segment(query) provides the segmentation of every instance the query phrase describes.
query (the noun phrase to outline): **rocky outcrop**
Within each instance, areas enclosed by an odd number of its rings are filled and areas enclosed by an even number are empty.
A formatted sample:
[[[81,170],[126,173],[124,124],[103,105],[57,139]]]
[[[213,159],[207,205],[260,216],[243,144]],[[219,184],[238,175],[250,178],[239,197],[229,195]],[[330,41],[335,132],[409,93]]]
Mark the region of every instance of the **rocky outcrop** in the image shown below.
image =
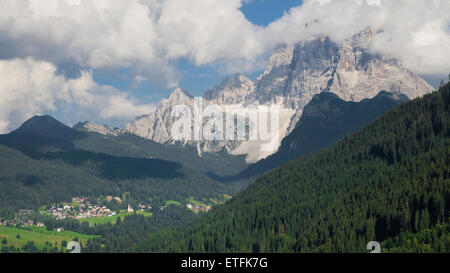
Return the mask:
[[[127,131],[122,129],[107,125],[99,125],[95,123],[90,121],[80,123],[76,124],[73,128],[78,130],[90,132],[93,132],[108,136],[118,136],[127,133]]]

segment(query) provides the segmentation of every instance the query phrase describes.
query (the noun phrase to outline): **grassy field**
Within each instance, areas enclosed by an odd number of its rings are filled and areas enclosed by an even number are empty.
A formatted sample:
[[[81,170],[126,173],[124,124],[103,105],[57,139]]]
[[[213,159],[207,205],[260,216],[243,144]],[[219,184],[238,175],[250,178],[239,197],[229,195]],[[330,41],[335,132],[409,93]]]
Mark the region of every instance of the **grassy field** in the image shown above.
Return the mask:
[[[63,241],[69,242],[72,241],[76,238],[78,238],[78,241],[85,245],[89,239],[96,237],[97,236],[83,234],[67,231],[58,232],[54,231],[47,231],[45,227],[25,227],[21,228],[0,226],[0,242],[4,239],[6,239],[8,248],[11,245],[17,248],[22,248],[28,241],[33,241],[37,248],[41,250],[46,246],[46,242],[50,243],[53,247],[57,247],[60,251],[62,248],[61,242]],[[2,243],[0,247],[4,246]],[[20,238],[17,238],[19,234]]]
[[[222,194],[224,195],[220,198],[211,198],[208,200],[205,199],[200,201],[196,200],[195,199],[191,197],[192,198],[187,199],[187,203],[194,205],[203,206],[212,206],[225,204],[228,201],[232,199],[232,196],[226,194]]]
[[[92,218],[87,218],[79,219],[79,221],[90,223],[88,224],[92,226],[95,225],[104,225],[110,223],[114,225],[119,217],[123,220],[127,215],[130,215],[134,213],[129,213],[125,211],[124,211],[120,213],[111,217],[107,216]],[[137,214],[140,214],[145,216],[146,217],[151,217],[153,213],[149,212],[136,211]]]
[[[182,205],[181,202],[176,201],[172,200],[167,200],[169,201],[165,201],[165,204],[168,206],[173,205],[177,206],[181,206]]]

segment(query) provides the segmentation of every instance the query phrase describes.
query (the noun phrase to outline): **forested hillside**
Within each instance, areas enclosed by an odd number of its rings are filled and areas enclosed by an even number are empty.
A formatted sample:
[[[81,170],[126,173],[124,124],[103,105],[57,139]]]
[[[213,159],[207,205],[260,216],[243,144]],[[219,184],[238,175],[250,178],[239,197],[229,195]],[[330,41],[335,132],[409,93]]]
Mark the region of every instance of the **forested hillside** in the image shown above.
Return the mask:
[[[106,195],[121,196],[127,191],[134,200],[146,202],[155,197],[159,200],[172,200],[183,201],[191,197],[198,200],[223,197],[223,193],[228,193],[223,185],[209,178],[201,173],[190,169],[178,163],[148,158],[138,158],[114,156],[74,149],[73,141],[84,137],[84,133],[70,128],[49,117],[34,117],[17,130],[8,135],[0,136],[0,217],[11,217],[20,209],[36,209],[44,205],[71,200],[75,196],[97,197]]]
[[[171,231],[156,233],[129,250],[133,252],[366,252],[366,244],[373,239],[382,242],[410,234],[423,234],[428,229],[448,230],[439,226],[448,224],[450,204],[450,117],[449,113],[450,95],[450,85],[446,85],[440,91],[412,101],[395,108],[362,130],[346,138],[329,148],[291,162],[263,176],[231,201],[201,219],[194,225]],[[406,240],[398,240],[397,248],[407,251],[410,247]],[[431,245],[429,251],[444,251]]]
[[[383,252],[394,253],[431,253],[435,252],[442,253],[450,253],[450,224],[447,222],[446,224],[433,226],[432,228],[425,228],[416,233],[403,233],[399,236],[387,240],[383,242],[382,247]]]
[[[203,153],[200,157],[196,147],[189,145],[175,144],[160,144],[131,134],[127,134],[116,136],[107,136],[94,133],[86,132],[86,136],[74,141],[75,147],[79,149],[112,155],[122,157],[145,158],[151,158],[165,160],[179,163],[191,169],[208,174],[213,174],[222,176],[235,174],[243,170],[248,166],[245,160],[245,156],[234,156],[229,154],[224,151],[216,153]]]

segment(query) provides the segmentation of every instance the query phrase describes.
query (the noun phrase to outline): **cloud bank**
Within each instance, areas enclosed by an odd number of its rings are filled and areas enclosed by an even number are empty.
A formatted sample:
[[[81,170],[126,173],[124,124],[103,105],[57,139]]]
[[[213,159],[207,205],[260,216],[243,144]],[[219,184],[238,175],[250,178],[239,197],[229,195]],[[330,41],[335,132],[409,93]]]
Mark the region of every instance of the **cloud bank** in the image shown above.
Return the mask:
[[[293,43],[313,35],[327,35],[336,40],[341,40],[370,25],[380,32],[374,39],[371,48],[373,52],[391,56],[402,60],[406,66],[419,73],[432,74],[445,74],[450,72],[450,14],[450,0],[305,0],[302,5],[293,8],[277,20],[264,27],[255,25],[248,21],[240,9],[246,0],[19,0],[0,0],[0,65],[3,72],[0,76],[0,131],[9,129],[30,115],[47,111],[58,111],[64,108],[87,109],[102,109],[96,111],[92,110],[92,114],[101,118],[122,119],[137,115],[150,109],[150,105],[139,105],[134,98],[125,92],[106,86],[99,86],[92,80],[92,71],[98,69],[128,69],[138,82],[148,81],[171,87],[176,87],[181,74],[177,71],[176,62],[184,57],[197,66],[210,65],[226,73],[255,71],[262,68],[274,46],[280,42]],[[78,73],[62,76],[67,66],[74,68]],[[313,19],[319,19],[319,23],[306,28],[305,23]]]
[[[103,119],[129,119],[149,112],[154,109],[153,105],[139,105],[131,95],[109,86],[101,86],[94,82],[91,72],[83,71],[79,78],[67,79],[63,76],[56,73],[57,68],[51,63],[44,61],[37,61],[31,58],[0,61],[0,74],[2,79],[0,83],[0,133],[5,133],[16,128],[25,120],[35,115],[39,115],[51,111],[60,111],[67,116],[67,121],[75,122],[91,116],[97,116]]]
[[[281,18],[263,30],[270,39],[264,43],[271,45],[279,41],[294,43],[300,39],[304,39],[311,35],[329,35],[332,39],[340,41],[369,26],[379,32],[375,37],[371,46],[371,51],[399,59],[409,68],[419,73],[428,74],[446,74],[450,72],[450,63],[446,60],[450,59],[450,13],[450,1],[444,0],[348,0],[341,1],[337,0],[308,0],[301,6],[293,8]],[[319,23],[307,28],[304,23],[313,19],[320,19]]]
[[[281,18],[263,28],[252,24],[240,10],[243,3],[239,0],[66,0],[0,0],[0,58],[19,58],[31,56],[57,64],[75,63],[79,66],[93,69],[106,68],[132,68],[135,73],[153,80],[157,78],[172,86],[177,83],[177,73],[173,63],[180,58],[187,58],[197,65],[211,64],[217,62],[253,62],[280,42],[293,43],[315,34],[329,35],[334,39],[343,39],[369,25],[384,32],[374,40],[374,50],[389,54],[402,59],[418,72],[448,72],[449,66],[443,57],[449,57],[450,2],[445,0],[306,0],[302,5],[293,8]],[[319,19],[320,23],[311,28],[306,28],[305,23],[312,19]]]

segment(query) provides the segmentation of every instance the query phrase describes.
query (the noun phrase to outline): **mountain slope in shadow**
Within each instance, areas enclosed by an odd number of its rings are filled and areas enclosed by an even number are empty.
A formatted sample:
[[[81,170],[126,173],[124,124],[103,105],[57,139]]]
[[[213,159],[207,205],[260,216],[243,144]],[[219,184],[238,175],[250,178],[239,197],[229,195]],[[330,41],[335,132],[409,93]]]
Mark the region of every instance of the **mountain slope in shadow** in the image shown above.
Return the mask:
[[[381,91],[378,95],[371,99],[366,99],[359,102],[348,102],[341,99],[333,93],[326,92],[316,95],[309,104],[305,107],[303,115],[293,132],[284,139],[277,153],[248,167],[233,178],[226,180],[248,179],[264,173],[285,163],[291,160],[329,146],[346,136],[361,129],[368,124],[372,122],[394,107],[410,100],[404,94],[394,94],[389,92]]]

